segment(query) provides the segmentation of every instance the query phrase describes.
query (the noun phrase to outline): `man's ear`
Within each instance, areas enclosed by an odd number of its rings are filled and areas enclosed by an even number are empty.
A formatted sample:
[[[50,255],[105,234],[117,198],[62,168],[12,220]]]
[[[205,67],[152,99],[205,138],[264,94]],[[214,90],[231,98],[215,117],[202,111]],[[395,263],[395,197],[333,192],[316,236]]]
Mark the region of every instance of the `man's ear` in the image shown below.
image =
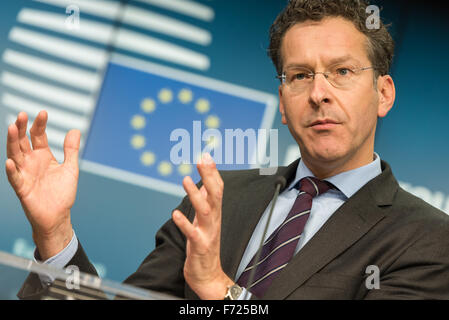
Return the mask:
[[[281,114],[281,120],[284,125],[288,124],[287,123],[285,115],[285,110],[284,106],[283,99],[282,85],[280,85],[278,89],[279,95],[279,110]]]
[[[393,79],[388,75],[378,77],[377,86],[377,91],[379,96],[378,117],[385,117],[394,105],[396,91],[395,93],[395,87]]]

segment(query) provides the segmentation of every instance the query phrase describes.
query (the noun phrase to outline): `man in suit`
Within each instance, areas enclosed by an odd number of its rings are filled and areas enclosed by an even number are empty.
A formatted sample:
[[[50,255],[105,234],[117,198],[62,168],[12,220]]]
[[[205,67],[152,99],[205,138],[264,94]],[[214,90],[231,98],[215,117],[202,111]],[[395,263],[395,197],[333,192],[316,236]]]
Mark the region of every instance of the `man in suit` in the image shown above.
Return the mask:
[[[274,23],[270,31],[270,54],[281,80],[279,92],[282,119],[299,145],[303,157],[287,167],[279,168],[276,176],[260,175],[258,170],[231,172],[218,172],[211,157],[206,154],[197,166],[202,179],[198,186],[187,176],[182,183],[188,195],[156,235],[156,247],[125,283],[189,298],[214,299],[241,299],[247,297],[267,299],[449,299],[449,219],[446,215],[400,188],[389,165],[374,152],[375,131],[378,117],[385,117],[393,105],[395,97],[394,83],[388,73],[393,55],[393,42],[384,25],[375,30],[366,28],[366,2],[359,0],[296,0],[290,2]],[[64,143],[65,159],[64,164],[57,164],[50,152],[45,136],[46,112],[40,112],[30,131],[33,150],[25,134],[27,118],[26,113],[20,113],[16,122],[8,128],[8,159],[6,163],[8,178],[19,198],[32,227],[37,259],[62,266],[76,265],[84,272],[96,273],[74,233],[70,220],[70,210],[75,198],[78,175],[78,154],[80,135],[75,129],[69,132]],[[285,177],[287,183],[282,189],[264,240],[264,249],[284,235],[286,239],[253,262],[267,222],[277,175]],[[35,298],[44,294],[51,280],[30,275],[19,293],[20,298]],[[256,270],[256,277],[245,278],[252,269]],[[371,284],[371,272],[379,277]],[[301,208],[300,213],[294,212],[294,207]]]

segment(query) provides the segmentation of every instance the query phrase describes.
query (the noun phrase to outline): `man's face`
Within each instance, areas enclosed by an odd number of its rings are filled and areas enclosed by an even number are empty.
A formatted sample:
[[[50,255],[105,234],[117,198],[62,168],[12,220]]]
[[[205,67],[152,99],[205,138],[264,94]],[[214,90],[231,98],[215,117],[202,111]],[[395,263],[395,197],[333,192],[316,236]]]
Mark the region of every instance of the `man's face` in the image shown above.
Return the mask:
[[[283,123],[288,125],[290,131],[300,147],[302,157],[310,162],[331,163],[352,161],[363,154],[370,154],[372,160],[375,130],[379,111],[379,95],[374,85],[373,70],[366,70],[358,74],[355,81],[350,87],[342,88],[337,88],[331,85],[322,74],[318,74],[309,86],[300,92],[293,92],[288,85],[281,85],[279,89],[280,99],[280,108]],[[341,18],[328,18],[318,22],[309,21],[295,25],[285,34],[282,44],[283,71],[303,67],[315,72],[324,72],[334,68],[337,61],[341,60],[336,66],[355,68],[371,67],[371,63],[368,58],[366,47],[366,37],[354,27],[352,23]],[[312,125],[315,121],[330,120],[337,124]]]

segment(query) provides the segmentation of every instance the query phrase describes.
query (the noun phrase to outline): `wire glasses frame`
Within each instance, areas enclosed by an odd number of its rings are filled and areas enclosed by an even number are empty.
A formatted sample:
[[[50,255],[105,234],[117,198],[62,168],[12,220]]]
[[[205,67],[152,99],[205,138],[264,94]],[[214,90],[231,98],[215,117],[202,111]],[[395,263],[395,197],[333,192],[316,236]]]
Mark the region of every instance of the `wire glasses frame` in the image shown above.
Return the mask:
[[[285,70],[281,75],[276,76],[276,78],[281,80],[281,83],[286,85],[290,87],[293,91],[301,91],[311,83],[315,78],[316,74],[322,74],[330,84],[337,88],[347,87],[353,84],[357,74],[359,74],[363,71],[372,69],[375,70],[376,68],[372,66],[368,66],[370,67],[356,68],[356,69],[344,67],[339,67],[334,70],[325,72],[311,72],[310,70],[302,69],[292,69],[288,74]]]

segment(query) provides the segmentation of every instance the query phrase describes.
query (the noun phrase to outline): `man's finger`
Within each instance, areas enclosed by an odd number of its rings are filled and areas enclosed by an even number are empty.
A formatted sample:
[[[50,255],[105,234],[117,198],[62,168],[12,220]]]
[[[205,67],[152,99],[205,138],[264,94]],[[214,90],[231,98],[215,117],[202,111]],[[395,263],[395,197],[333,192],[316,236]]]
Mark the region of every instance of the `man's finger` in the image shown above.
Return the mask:
[[[23,183],[23,179],[19,171],[18,171],[14,162],[12,159],[7,159],[5,165],[6,172],[8,179],[8,180],[13,188],[13,189],[17,191],[21,186]]]
[[[198,163],[197,167],[203,183],[207,191],[208,197],[208,201],[212,208],[221,208],[222,204],[222,200],[223,190],[224,185],[221,177],[211,156],[207,152]]]
[[[76,170],[78,169],[78,160],[79,150],[80,144],[81,134],[79,130],[73,129],[75,130],[70,130],[67,134],[64,141],[64,164],[65,164],[71,167]]]
[[[192,205],[195,209],[197,222],[201,225],[208,222],[207,217],[211,214],[211,209],[206,199],[190,177],[186,176],[183,180],[183,185],[186,192]]]
[[[24,158],[23,154],[20,148],[19,141],[18,129],[16,125],[17,124],[12,124],[8,127],[7,142],[7,157],[15,162],[15,165],[21,166],[23,164]]]
[[[19,141],[20,148],[23,153],[26,153],[31,151],[31,146],[28,138],[26,134],[27,127],[28,121],[28,117],[26,113],[24,112],[20,112],[17,117],[17,119],[15,123],[18,129],[18,133]]]
[[[200,192],[204,199],[206,199],[208,195],[207,191],[204,185],[202,185],[200,189]]]
[[[197,233],[196,229],[190,222],[184,214],[183,214],[178,210],[174,210],[172,214],[172,217],[174,222],[181,231],[186,237],[188,240],[195,241]]]
[[[41,111],[36,117],[30,130],[30,134],[32,145],[34,150],[48,148],[48,142],[46,132],[45,132],[48,115],[46,111]]]

